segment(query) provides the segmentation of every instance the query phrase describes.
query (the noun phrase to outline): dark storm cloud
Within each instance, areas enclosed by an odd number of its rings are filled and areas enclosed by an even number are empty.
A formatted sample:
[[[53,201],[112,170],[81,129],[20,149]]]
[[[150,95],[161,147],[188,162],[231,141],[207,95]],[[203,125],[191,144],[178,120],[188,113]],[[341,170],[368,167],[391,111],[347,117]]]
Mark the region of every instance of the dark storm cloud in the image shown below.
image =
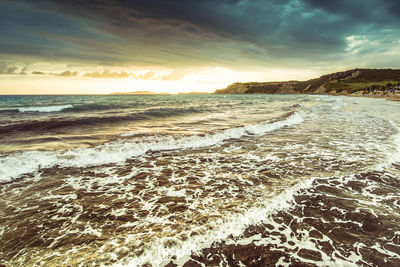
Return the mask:
[[[352,1],[344,0],[305,0],[301,1],[277,0],[261,0],[257,1],[239,0],[205,0],[201,1],[195,0],[138,0],[134,1],[120,0],[103,1],[67,0],[51,0],[43,2],[49,2],[67,12],[81,16],[96,19],[125,29],[131,26],[136,27],[145,22],[165,23],[174,27],[181,27],[182,30],[196,34],[200,33],[204,30],[229,37],[234,36],[256,39],[271,36],[280,30],[297,29],[307,33],[310,29],[300,27],[309,21],[313,22],[314,27],[324,26],[330,23],[332,27],[336,21],[334,17],[328,17],[326,13],[322,14],[317,11],[322,10],[331,14],[338,14],[346,19],[346,22],[358,22],[362,18],[364,23],[373,23],[387,21],[392,12],[400,9],[400,3],[396,0],[356,0]],[[301,25],[293,23],[301,21]],[[349,23],[348,27],[356,26]],[[394,12],[396,17],[400,15]],[[321,20],[312,20],[317,18]]]
[[[352,1],[342,0],[261,0],[257,1],[241,0],[168,0],[109,0],[45,0],[43,1],[18,1],[18,4],[7,0],[7,7],[26,14],[11,16],[3,13],[14,14],[8,11],[0,10],[0,15],[5,15],[6,26],[0,26],[0,33],[6,28],[4,41],[0,41],[0,52],[11,54],[30,54],[54,59],[62,58],[110,64],[179,65],[257,65],[272,65],[278,63],[292,65],[336,59],[348,50],[348,36],[366,36],[370,39],[376,39],[381,35],[383,30],[392,29],[391,35],[386,34],[385,43],[398,38],[400,3],[396,0],[356,0]],[[32,28],[34,33],[24,37],[15,33],[31,32]],[[21,42],[27,39],[31,42]]]
[[[0,1],[0,54],[10,57],[18,57],[19,56],[25,60],[30,60],[45,59],[54,61],[59,60],[69,60],[91,62],[106,61],[111,61],[115,58],[103,50],[104,46],[114,42],[114,39],[108,35],[92,29],[84,19],[69,17],[53,10],[43,9],[36,8],[29,3],[24,3],[20,1]]]
[[[354,19],[363,19],[372,20],[379,19],[379,17],[384,20],[387,18],[387,15],[392,15],[395,17],[399,17],[400,15],[398,11],[400,11],[400,2],[396,0],[354,0],[350,1],[346,0],[337,0],[333,1],[327,0],[303,0],[303,2],[311,8],[319,8],[331,13],[343,14],[352,15]]]

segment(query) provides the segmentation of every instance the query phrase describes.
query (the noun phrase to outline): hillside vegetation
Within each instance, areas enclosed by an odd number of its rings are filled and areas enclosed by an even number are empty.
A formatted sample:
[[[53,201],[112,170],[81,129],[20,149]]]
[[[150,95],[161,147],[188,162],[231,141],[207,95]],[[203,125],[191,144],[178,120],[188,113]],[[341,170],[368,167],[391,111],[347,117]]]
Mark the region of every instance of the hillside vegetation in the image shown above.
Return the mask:
[[[235,83],[228,86],[227,88],[215,91],[216,94],[330,94],[334,95],[341,94],[395,94],[400,93],[400,70],[386,69],[355,69],[346,71],[334,73],[306,81],[265,82]]]

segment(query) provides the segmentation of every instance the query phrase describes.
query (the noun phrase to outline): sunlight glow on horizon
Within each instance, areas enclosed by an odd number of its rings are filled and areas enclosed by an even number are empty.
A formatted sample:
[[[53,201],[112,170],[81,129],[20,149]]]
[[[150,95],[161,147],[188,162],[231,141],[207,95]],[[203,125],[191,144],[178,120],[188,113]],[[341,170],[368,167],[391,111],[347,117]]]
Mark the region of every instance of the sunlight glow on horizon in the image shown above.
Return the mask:
[[[99,94],[126,93],[138,91],[148,91],[156,93],[170,93],[172,94],[194,92],[213,92],[218,89],[222,89],[235,82],[262,82],[292,80],[302,80],[312,78],[316,75],[314,72],[293,70],[276,69],[261,71],[254,71],[242,72],[230,70],[225,68],[215,67],[187,73],[179,80],[162,80],[161,78],[165,71],[154,72],[154,77],[160,77],[156,79],[139,79],[134,77],[122,78],[100,78],[78,77],[58,77],[50,76],[40,77],[28,76],[14,77],[5,81],[0,84],[0,94],[26,94],[30,95],[35,94]]]

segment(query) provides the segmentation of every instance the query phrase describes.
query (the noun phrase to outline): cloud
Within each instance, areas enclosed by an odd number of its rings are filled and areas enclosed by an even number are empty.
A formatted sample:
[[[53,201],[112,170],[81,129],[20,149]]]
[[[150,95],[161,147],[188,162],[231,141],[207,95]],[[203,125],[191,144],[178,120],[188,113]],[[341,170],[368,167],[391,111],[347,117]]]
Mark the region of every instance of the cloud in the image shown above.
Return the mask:
[[[4,62],[0,62],[0,74],[23,74],[23,71],[27,69],[23,68],[21,72],[18,72],[20,68],[14,65],[8,65],[8,64]]]
[[[54,74],[55,76],[64,77],[77,77],[79,73],[76,71],[72,71],[66,70],[66,71],[56,74]]]
[[[10,66],[12,67],[8,67],[5,73],[6,74],[16,74],[18,69],[19,69],[19,68],[15,66]]]
[[[181,71],[175,71],[171,72],[167,74],[162,76],[161,79],[162,80],[180,80],[184,77],[186,73]]]
[[[84,77],[97,78],[114,78],[112,79],[121,78],[128,78],[132,76],[132,73],[122,71],[118,72],[110,72],[109,70],[105,70],[102,72],[93,72],[84,74]]]
[[[1,38],[0,47],[0,57],[6,57],[11,60],[22,61],[29,63],[34,63],[46,61],[63,61],[63,63],[86,63],[97,64],[100,62],[111,63],[123,58],[118,56],[118,53],[112,53],[110,48],[112,44],[116,43],[112,35],[95,28],[88,20],[74,16],[65,15],[63,11],[51,9],[49,2],[46,8],[37,7],[33,1],[18,1],[5,0],[0,2],[0,34]]]
[[[400,2],[395,0],[336,0],[261,0],[257,1],[239,0],[172,0],[168,1],[162,0],[135,1],[115,0],[111,1],[95,0],[89,1],[79,0],[7,1],[0,7],[0,25],[6,25],[0,46],[0,54],[67,61],[72,64],[78,62],[82,63],[121,66],[161,66],[166,68],[227,66],[234,68],[284,66],[304,67],[328,64],[334,60],[346,60],[348,55],[354,55],[354,50],[349,51],[349,36],[366,36],[368,40],[376,39],[385,29],[395,29],[391,34],[392,38],[398,40],[400,24]],[[22,42],[17,32],[24,36]]]
[[[16,74],[19,68],[15,66],[10,66],[12,67],[8,67],[6,73],[7,74]]]
[[[44,75],[45,73],[41,71],[33,71],[32,74],[37,75]]]
[[[157,79],[157,75],[156,73],[152,71],[149,71],[141,75],[136,75],[135,77],[141,78],[145,80],[153,80]]]
[[[393,21],[390,9],[397,5],[395,0],[390,1],[385,0],[386,5],[377,0],[333,1],[321,0],[309,0],[297,1],[291,0],[277,1],[265,0],[255,1],[233,0],[206,0],[202,1],[192,0],[181,1],[173,0],[125,1],[121,0],[109,1],[86,1],[50,0],[49,2],[68,13],[87,18],[102,24],[102,29],[107,30],[120,37],[136,39],[143,42],[149,41],[162,40],[165,46],[181,39],[189,46],[195,40],[200,41],[196,47],[200,47],[207,41],[214,41],[220,38],[235,41],[238,46],[242,42],[248,42],[265,48],[273,54],[293,56],[309,53],[316,50],[328,52],[346,48],[345,36],[352,34],[367,24],[381,24]]]
[[[96,78],[106,78],[115,79],[132,78],[144,80],[179,80],[183,78],[186,72],[174,71],[139,71],[135,73],[131,72],[121,71],[117,71],[113,72],[108,70],[105,70],[101,72],[89,72],[84,74],[83,77]]]
[[[28,68],[26,66],[22,68],[19,74],[22,75],[26,75],[27,73]]]
[[[146,71],[144,72],[139,72],[134,74],[133,76],[135,79],[150,80],[179,80],[184,76],[181,76],[179,72],[157,71]]]

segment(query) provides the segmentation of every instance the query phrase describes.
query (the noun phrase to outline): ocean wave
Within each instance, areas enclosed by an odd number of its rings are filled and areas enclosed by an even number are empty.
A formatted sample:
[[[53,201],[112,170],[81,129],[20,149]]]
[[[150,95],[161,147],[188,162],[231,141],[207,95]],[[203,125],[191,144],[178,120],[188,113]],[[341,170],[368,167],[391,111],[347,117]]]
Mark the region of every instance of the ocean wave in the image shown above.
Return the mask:
[[[28,121],[15,123],[0,127],[0,131],[3,133],[12,133],[16,132],[20,133],[25,132],[33,132],[38,133],[71,127],[91,126],[103,124],[113,124],[131,121],[135,121],[176,116],[194,113],[199,113],[204,112],[204,110],[193,108],[159,108],[155,109],[150,109],[138,112],[130,113],[123,113],[119,115],[111,116],[96,116],[86,117],[58,118],[54,118],[46,120],[42,120]]]
[[[96,104],[92,103],[94,104],[74,105],[73,106],[73,107],[62,110],[62,112],[83,112],[112,110],[118,110],[125,109],[134,108],[138,105],[134,104],[126,105],[106,104]]]
[[[259,135],[287,126],[298,124],[304,121],[303,117],[297,112],[288,114],[280,120],[248,125],[241,127],[232,128],[203,135],[183,136],[173,136],[171,135],[162,137],[156,136],[151,139],[146,139],[146,142],[122,141],[111,142],[98,146],[90,148],[80,148],[63,152],[41,151],[31,151],[19,152],[0,158],[0,182],[5,183],[9,182],[23,174],[34,172],[42,168],[49,168],[57,165],[61,167],[78,167],[99,166],[104,164],[117,163],[124,163],[127,159],[140,156],[151,151],[180,150],[197,148],[217,145],[222,142],[231,139],[239,138],[248,135]],[[14,167],[19,165],[19,169]]]
[[[22,107],[18,107],[6,108],[0,109],[0,113],[13,113],[40,112],[46,113],[57,112],[77,112],[98,111],[106,110],[121,109],[126,109],[135,107],[137,106],[132,104],[130,105],[115,105],[93,104],[86,104],[82,105],[74,104],[67,104],[69,105],[47,106]]]
[[[1,108],[0,110],[0,114],[3,113],[17,113],[19,112],[18,108]]]
[[[18,108],[18,111],[21,112],[59,112],[63,110],[73,108],[74,106],[69,104],[69,105],[50,106],[36,107],[28,107]]]

